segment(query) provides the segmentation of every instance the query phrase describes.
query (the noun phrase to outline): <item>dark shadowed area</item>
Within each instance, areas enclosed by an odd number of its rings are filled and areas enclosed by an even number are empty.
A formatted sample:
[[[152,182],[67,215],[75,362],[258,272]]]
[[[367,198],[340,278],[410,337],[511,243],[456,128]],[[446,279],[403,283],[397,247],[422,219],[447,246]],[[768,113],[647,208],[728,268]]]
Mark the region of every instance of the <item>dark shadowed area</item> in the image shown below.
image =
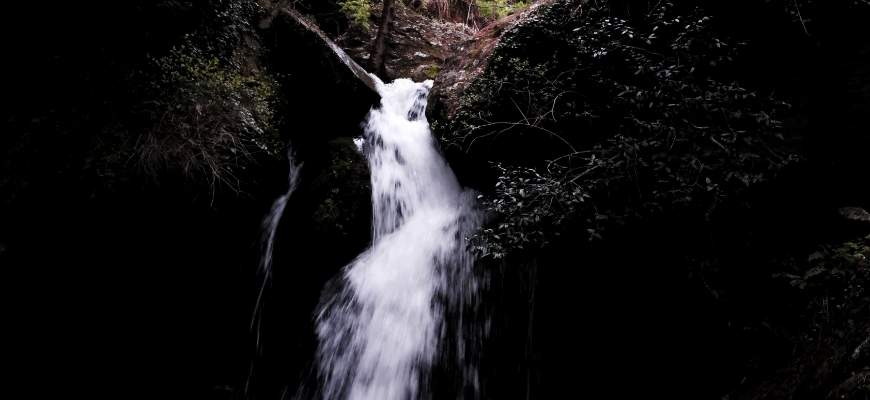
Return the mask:
[[[870,2],[865,0],[669,1],[598,0],[129,0],[8,5],[4,25],[5,105],[0,113],[0,280],[7,308],[3,352],[9,367],[1,398],[344,399],[446,399],[665,398],[761,400],[870,399],[870,156]],[[262,272],[264,221],[276,200],[287,192],[290,161],[300,165],[298,183],[276,225],[271,273]],[[460,208],[454,220],[408,233],[400,229],[419,212],[434,221]],[[400,78],[435,81],[403,91],[378,84]],[[363,255],[396,268],[351,271]],[[372,235],[382,219],[396,218],[395,235]],[[348,320],[346,338],[325,323]],[[403,348],[419,336],[434,347]],[[386,119],[365,122],[374,106]],[[412,362],[389,358],[403,351]]]

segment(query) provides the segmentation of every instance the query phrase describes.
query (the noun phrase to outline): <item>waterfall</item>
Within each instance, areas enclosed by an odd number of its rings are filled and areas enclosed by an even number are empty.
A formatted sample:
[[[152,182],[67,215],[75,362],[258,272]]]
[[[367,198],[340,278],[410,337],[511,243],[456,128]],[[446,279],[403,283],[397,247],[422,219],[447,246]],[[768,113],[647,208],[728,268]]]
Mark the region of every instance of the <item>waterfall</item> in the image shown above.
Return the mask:
[[[446,358],[440,356],[450,344],[452,366],[473,386],[477,386],[474,362],[470,361],[463,311],[476,301],[479,284],[472,269],[472,258],[466,249],[464,237],[479,224],[473,193],[463,190],[439,151],[425,116],[426,100],[433,81],[418,83],[401,78],[388,85],[376,80],[381,99],[380,107],[370,111],[365,129],[364,149],[371,171],[373,209],[372,246],[349,264],[324,293],[316,318],[318,372],[322,382],[321,394],[324,399],[374,400],[415,399],[424,394],[430,367]]]
[[[260,256],[258,270],[260,277],[260,285],[252,316],[250,328],[255,335],[255,348],[260,349],[260,332],[259,325],[261,321],[261,314],[263,298],[265,290],[271,279],[272,273],[272,259],[276,232],[288,201],[297,187],[301,165],[296,162],[291,148],[287,150],[288,163],[288,190],[273,202],[269,212],[263,220],[261,225],[262,233],[260,241]]]

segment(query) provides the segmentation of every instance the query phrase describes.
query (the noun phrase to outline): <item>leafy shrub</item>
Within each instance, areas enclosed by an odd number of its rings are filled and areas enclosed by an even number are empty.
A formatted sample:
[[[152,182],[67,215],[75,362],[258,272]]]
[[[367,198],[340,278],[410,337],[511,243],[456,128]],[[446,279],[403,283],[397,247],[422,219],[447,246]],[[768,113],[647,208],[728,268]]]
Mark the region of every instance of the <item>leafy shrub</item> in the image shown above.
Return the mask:
[[[348,20],[354,25],[361,27],[366,30],[370,29],[371,4],[369,0],[343,0],[339,3],[341,12],[344,13]]]
[[[791,287],[817,296],[820,302],[826,294],[833,292],[838,294],[837,298],[848,304],[856,304],[860,301],[868,301],[866,283],[870,281],[870,236],[846,242],[832,246],[824,246],[807,257],[806,261],[799,260],[792,263],[792,270],[775,274],[775,278],[787,281]],[[858,314],[867,310],[850,309],[843,312]],[[816,310],[822,309],[821,304],[816,304]]]
[[[528,2],[524,0],[515,1],[513,0],[476,0],[475,3],[481,15],[486,18],[495,19],[502,18],[528,6]]]
[[[476,248],[483,256],[502,257],[516,250],[543,246],[566,230],[580,228],[591,241],[602,237],[608,228],[678,207],[695,207],[708,217],[716,205],[753,185],[765,181],[796,160],[783,133],[781,119],[789,110],[788,104],[743,87],[727,73],[742,44],[717,36],[709,19],[699,9],[683,13],[666,1],[649,15],[647,23],[635,25],[609,14],[607,7],[562,0],[542,10],[505,35],[495,51],[484,74],[466,91],[454,122],[445,131],[447,145],[493,162],[499,177],[491,196],[483,200],[495,219],[478,238]]]
[[[245,163],[252,162],[254,153],[265,153],[278,158],[283,147],[276,128],[277,82],[259,65],[248,43],[254,37],[249,33],[254,10],[241,1],[218,1],[218,6],[202,29],[189,35],[165,55],[149,58],[147,65],[139,70],[132,79],[142,84],[135,89],[139,99],[121,125],[112,128],[121,142],[122,150],[116,162],[133,162],[148,176],[156,177],[166,170],[179,172],[193,182],[207,182],[213,193],[219,186],[239,191]],[[108,170],[118,168],[110,164]]]
[[[869,376],[866,367],[870,361],[870,305],[870,261],[870,236],[839,244],[824,246],[804,259],[793,259],[783,264],[791,266],[788,270],[773,275],[778,281],[788,285],[790,290],[786,293],[789,307],[799,312],[797,322],[785,327],[786,331],[797,328],[790,336],[794,365],[784,370],[787,377],[778,383],[783,386],[779,391],[786,393],[795,391],[832,393],[826,397],[855,399],[864,398],[870,393]],[[805,379],[805,371],[812,371],[813,375],[830,379]],[[803,382],[800,386],[793,382]]]
[[[433,16],[440,19],[463,23],[475,28],[479,28],[489,22],[506,16],[526,8],[532,2],[527,0],[427,0],[423,2],[424,9]]]
[[[172,50],[169,55],[152,60],[160,76],[152,83],[150,100],[137,110],[141,118],[154,122],[137,140],[134,158],[149,175],[157,175],[158,170],[168,167],[180,168],[186,175],[195,178],[206,178],[214,185],[221,183],[234,188],[238,186],[234,181],[235,169],[241,159],[248,158],[253,151],[271,152],[281,148],[274,130],[273,106],[276,84],[273,80],[262,76],[244,75],[236,68],[220,62],[216,57],[209,57],[191,46],[180,46]]]

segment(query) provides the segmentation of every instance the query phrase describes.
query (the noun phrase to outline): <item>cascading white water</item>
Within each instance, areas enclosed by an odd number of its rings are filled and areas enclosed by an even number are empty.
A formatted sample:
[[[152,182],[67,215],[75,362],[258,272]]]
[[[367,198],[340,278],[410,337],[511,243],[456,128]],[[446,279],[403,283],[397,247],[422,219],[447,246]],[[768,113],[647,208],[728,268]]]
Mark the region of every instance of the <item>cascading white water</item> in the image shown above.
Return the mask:
[[[449,332],[444,322],[446,310],[461,310],[476,298],[478,283],[472,271],[472,259],[465,247],[464,238],[479,223],[472,193],[462,190],[453,173],[439,152],[425,117],[426,98],[433,81],[418,83],[403,78],[386,85],[376,79],[382,99],[380,108],[372,110],[368,117],[364,148],[371,170],[373,209],[373,245],[344,269],[333,290],[326,292],[317,316],[318,366],[323,385],[322,396],[326,399],[374,400],[413,399],[418,397],[444,340],[452,337],[457,368],[468,369],[472,363],[465,362],[462,332]],[[461,371],[466,378],[474,375],[474,371]],[[463,326],[461,322],[450,324],[452,329]]]
[[[297,163],[292,153],[292,149],[288,149],[288,188],[286,192],[274,201],[269,213],[264,219],[262,223],[262,235],[260,243],[260,255],[258,272],[261,277],[260,289],[259,289],[251,322],[251,330],[254,331],[256,341],[255,346],[259,349],[260,345],[259,340],[260,340],[259,327],[263,297],[266,287],[271,279],[272,269],[272,259],[273,255],[275,238],[280,221],[283,216],[288,200],[296,189],[298,184],[299,172],[302,166]]]

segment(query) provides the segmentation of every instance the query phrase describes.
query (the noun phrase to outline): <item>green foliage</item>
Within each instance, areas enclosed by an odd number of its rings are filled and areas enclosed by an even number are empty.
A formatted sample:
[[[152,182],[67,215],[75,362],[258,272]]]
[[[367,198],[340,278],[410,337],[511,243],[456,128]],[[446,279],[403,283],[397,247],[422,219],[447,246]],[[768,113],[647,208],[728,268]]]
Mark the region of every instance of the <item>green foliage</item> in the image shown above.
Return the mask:
[[[168,55],[152,60],[156,75],[145,95],[148,100],[135,110],[141,119],[153,121],[137,140],[132,157],[150,175],[156,175],[162,168],[178,168],[193,179],[205,178],[214,186],[219,183],[237,189],[235,169],[242,159],[250,158],[252,152],[274,153],[282,147],[274,128],[275,123],[274,106],[277,82],[262,74],[243,74],[239,68],[209,55],[189,44],[184,44],[173,49]]]
[[[431,64],[425,68],[423,72],[428,79],[435,79],[440,72],[441,68],[439,65],[435,64]]]
[[[339,2],[340,10],[352,24],[360,27],[366,30],[370,29],[371,4],[370,0],[342,0]]]
[[[142,83],[135,97],[142,100],[130,110],[131,115],[125,121],[138,121],[115,127],[122,151],[119,155],[123,162],[133,161],[146,175],[156,177],[166,170],[176,171],[194,182],[206,182],[213,192],[220,186],[240,191],[242,171],[255,155],[264,153],[271,157],[280,157],[283,146],[276,129],[277,81],[260,66],[250,43],[254,38],[250,23],[257,14],[249,2],[234,0],[219,1],[201,29],[189,35],[165,55],[149,58],[148,65],[137,72],[134,80]]]
[[[868,295],[866,283],[870,282],[870,235],[861,239],[849,241],[835,246],[826,246],[809,255],[805,262],[799,261],[794,263],[793,270],[789,272],[777,273],[776,278],[785,280],[793,287],[799,290],[819,294],[824,294],[835,288],[838,294],[844,296],[844,301],[850,303],[864,298]]]
[[[217,57],[209,56],[189,45],[182,45],[172,49],[169,55],[152,61],[162,73],[162,80],[156,82],[162,90],[175,91],[179,102],[199,107],[201,112],[201,107],[219,105],[231,108],[239,107],[238,112],[246,115],[239,120],[240,124],[239,129],[250,133],[255,141],[267,130],[272,128],[275,117],[272,104],[277,90],[277,81],[267,76],[255,73],[243,74],[239,67],[226,63],[222,63]],[[266,149],[265,143],[257,146]],[[176,109],[184,104],[175,104]]]
[[[493,195],[485,199],[485,205],[495,218],[477,239],[476,248],[483,256],[501,257],[519,249],[541,247],[567,230],[581,229],[589,240],[601,239],[609,228],[679,207],[691,207],[709,216],[716,205],[769,178],[796,160],[783,133],[781,119],[790,106],[746,88],[729,76],[729,68],[741,46],[715,34],[710,19],[698,11],[679,16],[667,1],[649,15],[648,24],[634,26],[625,20],[611,17],[606,7],[577,8],[577,2],[564,1],[555,3],[503,37],[483,75],[465,93],[454,123],[445,132],[447,144],[492,161],[500,176]]]
[[[502,18],[528,6],[528,2],[524,0],[475,0],[476,5],[481,15],[486,18],[495,19]]]
[[[787,284],[790,289],[788,302],[791,307],[799,306],[802,329],[792,340],[797,351],[817,352],[821,348],[840,348],[839,353],[822,353],[824,363],[815,361],[815,369],[827,374],[832,369],[854,366],[856,372],[870,360],[870,344],[868,340],[870,313],[870,240],[869,236],[835,245],[824,246],[804,259],[787,261],[788,270],[774,274],[775,280]],[[865,395],[870,392],[870,386],[849,389]],[[802,361],[813,363],[814,358]]]

